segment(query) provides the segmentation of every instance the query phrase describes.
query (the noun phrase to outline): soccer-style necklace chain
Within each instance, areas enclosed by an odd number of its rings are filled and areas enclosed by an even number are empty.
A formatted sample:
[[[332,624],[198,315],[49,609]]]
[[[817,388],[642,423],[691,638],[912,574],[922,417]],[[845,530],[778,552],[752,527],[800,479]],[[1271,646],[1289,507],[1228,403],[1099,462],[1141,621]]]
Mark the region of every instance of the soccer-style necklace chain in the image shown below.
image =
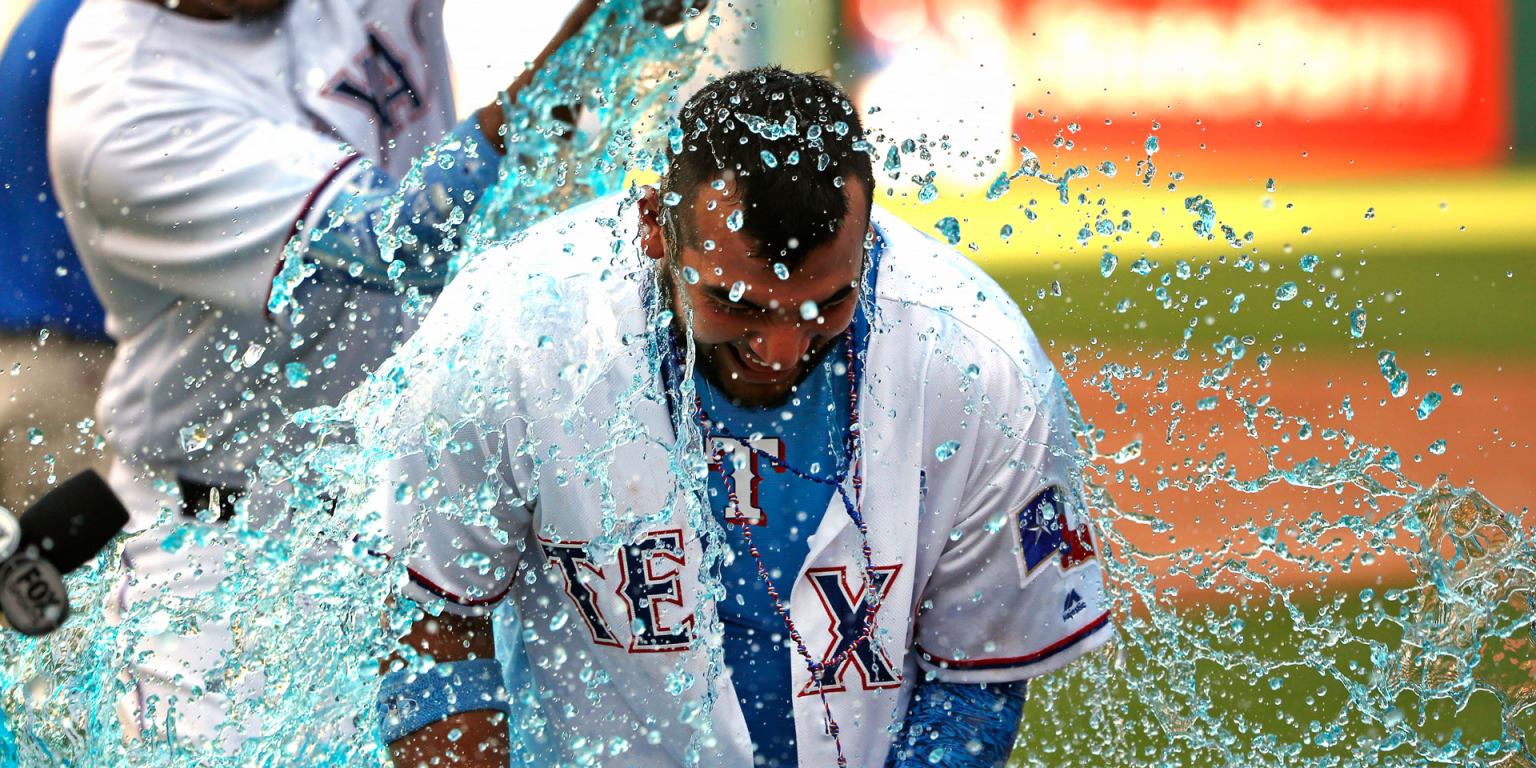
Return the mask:
[[[860,533],[865,574],[865,616],[860,633],[845,650],[826,662],[818,662],[810,654],[763,562],[761,554],[753,541],[749,525],[739,525],[760,577],[799,654],[806,662],[824,709],[829,733],[834,740],[839,768],[847,767],[840,740],[839,728],[832,715],[821,680],[824,669],[839,669],[862,643],[870,643],[880,602],[874,588],[872,556],[866,523],[861,513],[862,485],[858,399],[855,335],[851,326],[844,334],[850,390],[849,400],[850,422],[845,444],[846,459],[831,478],[804,472],[788,464],[777,456],[752,446],[747,439],[726,433],[718,436],[736,441],[754,456],[767,460],[773,468],[788,472],[802,479],[833,487]],[[741,519],[733,473],[726,468],[727,455],[723,449],[712,449],[712,453],[727,491],[726,522],[730,523],[733,515]],[[704,436],[712,435],[711,421],[696,390],[695,403]],[[845,486],[851,477],[852,495]]]

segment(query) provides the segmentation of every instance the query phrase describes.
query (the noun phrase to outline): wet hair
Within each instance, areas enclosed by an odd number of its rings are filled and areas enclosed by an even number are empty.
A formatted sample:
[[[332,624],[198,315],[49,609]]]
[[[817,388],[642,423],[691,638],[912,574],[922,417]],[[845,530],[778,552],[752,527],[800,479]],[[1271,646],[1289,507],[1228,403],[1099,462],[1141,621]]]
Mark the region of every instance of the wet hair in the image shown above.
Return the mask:
[[[844,187],[852,182],[863,185],[867,207],[873,196],[874,181],[871,160],[857,110],[845,93],[828,79],[816,74],[791,72],[778,67],[762,67],[733,73],[709,84],[687,101],[669,134],[668,168],[662,179],[663,197],[675,192],[680,200],[672,218],[683,243],[697,244],[697,230],[686,204],[706,185],[722,178],[732,180],[743,217],[741,231],[757,246],[752,255],[794,266],[811,250],[835,238],[849,210]]]

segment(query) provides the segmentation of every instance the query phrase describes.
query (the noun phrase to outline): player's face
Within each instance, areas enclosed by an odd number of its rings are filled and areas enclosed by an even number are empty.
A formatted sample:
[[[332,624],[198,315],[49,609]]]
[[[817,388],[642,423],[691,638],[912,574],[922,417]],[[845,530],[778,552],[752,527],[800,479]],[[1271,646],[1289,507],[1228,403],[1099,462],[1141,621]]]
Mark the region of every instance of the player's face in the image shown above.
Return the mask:
[[[683,201],[674,213],[693,216],[695,236],[692,243],[675,242],[690,238],[674,238],[669,259],[675,263],[672,297],[677,317],[687,318],[686,307],[692,307],[692,331],[698,368],[719,390],[739,406],[766,407],[783,403],[849,326],[857,310],[867,228],[866,195],[859,184],[848,185],[849,212],[835,238],[808,252],[782,279],[774,270],[774,260],[756,255],[756,243],[727,225],[729,215],[741,207],[730,186],[721,191],[704,184],[691,201]],[[739,295],[732,299],[733,287],[740,283]],[[691,284],[686,277],[696,273],[699,278]]]

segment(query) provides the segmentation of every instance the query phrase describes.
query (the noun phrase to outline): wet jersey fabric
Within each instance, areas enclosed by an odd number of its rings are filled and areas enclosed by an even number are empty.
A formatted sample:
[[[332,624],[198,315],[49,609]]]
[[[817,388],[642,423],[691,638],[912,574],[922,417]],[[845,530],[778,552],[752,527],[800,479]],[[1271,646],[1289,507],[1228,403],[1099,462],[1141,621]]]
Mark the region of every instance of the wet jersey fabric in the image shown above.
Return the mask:
[[[709,449],[725,459],[711,465],[710,502],[717,521],[724,527],[734,559],[721,568],[726,594],[718,608],[724,627],[724,650],[734,687],[761,766],[796,766],[791,665],[804,666],[768,591],[748,544],[756,547],[764,569],[782,595],[801,570],[809,551],[808,540],[826,514],[846,514],[832,485],[805,478],[772,463],[764,453],[807,475],[831,479],[845,459],[849,419],[849,384],[845,340],[838,343],[784,405],[771,408],[744,408],[734,405],[696,371],[694,381],[707,417],[705,436]],[[721,469],[730,474],[737,501],[737,510],[728,510],[729,490]]]
[[[712,643],[721,601],[705,571],[708,470],[692,396],[675,415],[651,341],[668,326],[647,299],[658,273],[637,247],[638,213],[622,196],[612,196],[543,221],[476,259],[446,290],[419,331],[349,402],[371,404],[356,412],[355,432],[364,456],[380,456],[358,502],[381,512],[377,548],[410,567],[403,594],[452,613],[483,615],[505,601],[515,607],[529,695],[515,701],[522,738],[557,763],[611,766],[753,765],[752,733],[732,677],[713,664],[738,662]],[[799,572],[784,574],[788,610],[808,652],[826,666],[815,676],[805,664],[788,664],[798,766],[882,764],[919,679],[972,684],[1023,680],[1053,671],[1106,642],[1114,634],[1074,455],[1077,450],[1065,387],[1015,304],[970,261],[876,206],[871,223],[884,245],[871,290],[861,299],[870,327],[858,388],[862,511],[868,536],[832,501],[813,530]]]

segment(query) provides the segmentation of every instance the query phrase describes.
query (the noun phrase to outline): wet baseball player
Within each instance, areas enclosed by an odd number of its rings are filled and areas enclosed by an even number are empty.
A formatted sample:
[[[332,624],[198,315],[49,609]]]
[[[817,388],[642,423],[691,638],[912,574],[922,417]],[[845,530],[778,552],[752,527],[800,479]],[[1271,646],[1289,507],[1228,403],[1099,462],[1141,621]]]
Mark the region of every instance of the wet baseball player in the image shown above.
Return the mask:
[[[396,556],[409,562],[407,593],[427,610],[404,641],[437,661],[429,673],[396,663],[386,681],[380,707],[398,764],[505,765],[512,755],[531,764],[639,766],[1000,766],[1017,735],[1028,679],[1057,669],[1106,642],[1114,633],[1077,466],[1067,391],[1015,304],[971,262],[875,205],[868,145],[848,96],[820,77],[765,67],[720,78],[689,100],[678,115],[660,187],[602,199],[545,222],[476,263],[449,288],[420,331],[361,393],[360,442],[396,458],[380,465],[372,505],[386,511]],[[507,600],[517,609],[517,648],[496,660],[488,611]],[[518,682],[502,690],[500,665],[512,665]]]

